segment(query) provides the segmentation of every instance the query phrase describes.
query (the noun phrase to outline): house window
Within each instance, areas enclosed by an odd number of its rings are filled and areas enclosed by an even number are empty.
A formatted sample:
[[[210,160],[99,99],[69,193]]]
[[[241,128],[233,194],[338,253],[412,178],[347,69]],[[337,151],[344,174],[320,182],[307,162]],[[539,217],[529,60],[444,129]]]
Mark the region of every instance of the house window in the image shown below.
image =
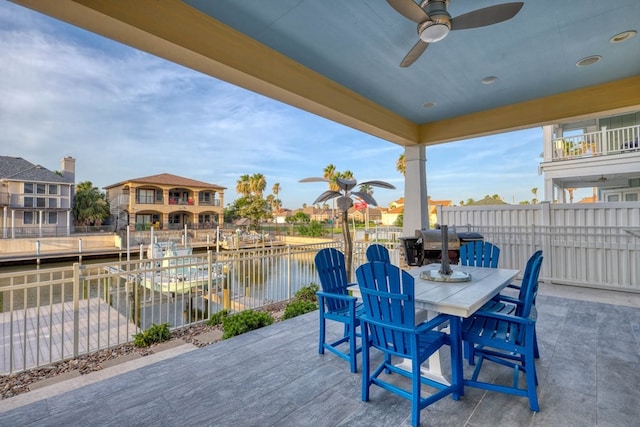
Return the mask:
[[[27,208],[33,208],[34,206],[34,198],[32,197],[25,197],[24,200],[24,207]]]
[[[625,197],[625,201],[629,202],[638,201],[638,194],[637,192],[635,193],[626,193],[624,197]]]
[[[169,217],[169,224],[180,224],[181,222],[181,218],[182,214],[170,214]]]
[[[39,208],[45,208],[46,206],[46,198],[45,198],[40,197],[36,199],[36,207]]]
[[[212,199],[212,195],[211,192],[200,192],[199,195],[199,202],[202,203],[210,203]]]
[[[153,204],[154,202],[155,194],[155,190],[145,189],[139,189],[138,192],[138,203],[143,204]]]
[[[32,194],[34,193],[33,188],[33,183],[24,183],[24,193],[27,194]]]
[[[57,208],[57,199],[55,198],[49,198],[49,208]]]
[[[48,215],[48,224],[51,224],[56,225],[58,222],[58,213],[56,212],[49,212]]]
[[[209,214],[200,214],[198,217],[198,222],[202,224],[203,223],[210,223],[211,221],[211,215]]]
[[[58,193],[58,185],[49,184],[49,194],[52,195],[57,195]]]
[[[23,215],[23,224],[26,225],[30,225],[34,224],[34,213],[32,212],[24,212]]]
[[[37,184],[36,189],[37,194],[46,194],[46,185],[44,184]]]

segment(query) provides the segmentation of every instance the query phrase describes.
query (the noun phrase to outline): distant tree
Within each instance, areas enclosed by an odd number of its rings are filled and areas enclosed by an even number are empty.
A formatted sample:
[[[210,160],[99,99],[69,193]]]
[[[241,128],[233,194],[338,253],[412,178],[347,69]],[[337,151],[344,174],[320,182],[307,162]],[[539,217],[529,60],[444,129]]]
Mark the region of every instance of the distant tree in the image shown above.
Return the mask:
[[[530,191],[533,193],[534,197],[532,200],[532,204],[537,204],[538,202],[537,195],[538,189],[539,188],[535,187]]]
[[[401,214],[400,213],[394,222],[394,226],[399,227],[403,227],[403,214]]]
[[[271,208],[268,202],[264,199],[254,195],[253,195],[236,200],[237,206],[237,212],[240,217],[249,218],[252,222],[251,228],[257,229],[260,222],[264,220],[272,218]]]
[[[89,181],[85,181],[78,184],[75,189],[74,202],[72,210],[77,225],[100,225],[104,220],[110,216],[110,208],[105,193],[102,192]]]
[[[274,204],[274,211],[278,212],[281,206],[281,202],[278,197],[281,187],[280,183],[275,183],[272,188],[272,192],[274,196],[273,202]]]
[[[398,159],[396,163],[396,170],[402,174],[404,176],[406,173],[406,165],[405,154],[401,154]]]
[[[263,174],[259,173],[254,173],[256,174],[251,175],[249,182],[250,182],[250,189],[252,194],[261,198],[263,197],[263,193],[265,189],[267,184],[266,179]]]
[[[251,178],[249,175],[245,174],[240,177],[236,183],[236,191],[243,197],[248,197],[251,193],[251,181],[250,183]]]
[[[573,203],[574,197],[574,191],[577,189],[573,188],[568,188],[566,189],[569,195],[569,202],[572,203]]]
[[[287,217],[286,221],[290,223],[298,224],[301,223],[309,223],[310,221],[310,216],[307,214],[303,212],[299,211],[295,215]]]

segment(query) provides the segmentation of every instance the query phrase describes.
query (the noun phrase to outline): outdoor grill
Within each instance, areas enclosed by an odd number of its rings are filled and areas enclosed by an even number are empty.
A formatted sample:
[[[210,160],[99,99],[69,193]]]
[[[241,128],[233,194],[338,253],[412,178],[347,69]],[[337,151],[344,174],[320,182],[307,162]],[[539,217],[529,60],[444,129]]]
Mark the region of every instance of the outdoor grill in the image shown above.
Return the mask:
[[[442,258],[442,231],[439,229],[424,229],[415,231],[415,237],[411,238],[401,238],[402,246],[407,264],[411,266],[416,266],[425,265],[433,263],[440,263]],[[468,242],[478,240],[483,240],[483,236],[478,233],[468,232],[456,232],[454,228],[449,228],[448,233],[448,253],[450,264],[459,264],[460,246]]]

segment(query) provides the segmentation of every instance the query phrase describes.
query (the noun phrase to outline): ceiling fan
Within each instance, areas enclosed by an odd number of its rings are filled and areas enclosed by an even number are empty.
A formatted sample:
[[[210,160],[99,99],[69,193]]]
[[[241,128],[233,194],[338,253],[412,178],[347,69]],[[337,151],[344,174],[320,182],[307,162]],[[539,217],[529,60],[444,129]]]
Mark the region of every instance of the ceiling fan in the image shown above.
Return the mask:
[[[425,0],[419,5],[412,0],[386,0],[401,15],[418,24],[417,31],[420,38],[400,63],[400,67],[407,67],[414,63],[424,52],[431,43],[439,41],[446,37],[449,31],[475,28],[495,24],[513,18],[520,10],[525,3],[521,2],[505,3],[480,9],[452,18],[447,11],[449,0]]]

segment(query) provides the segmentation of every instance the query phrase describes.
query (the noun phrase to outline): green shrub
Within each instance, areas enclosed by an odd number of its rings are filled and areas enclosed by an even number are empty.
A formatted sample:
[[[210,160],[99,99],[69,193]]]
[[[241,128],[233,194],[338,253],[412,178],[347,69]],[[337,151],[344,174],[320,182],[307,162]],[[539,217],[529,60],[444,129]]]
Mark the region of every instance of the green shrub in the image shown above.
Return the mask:
[[[151,326],[145,331],[133,335],[134,341],[134,345],[138,347],[146,347],[152,344],[162,342],[170,339],[169,323],[165,323],[158,325],[153,322]]]
[[[316,293],[319,289],[318,285],[312,282],[310,285],[303,287],[295,293],[294,297],[294,301],[297,300],[303,300],[313,302],[317,302],[317,297]]]
[[[242,334],[246,332],[266,326],[271,325],[274,321],[273,317],[268,312],[260,312],[252,310],[248,310],[225,317],[222,319],[223,329],[223,334],[222,339],[225,339]]]
[[[299,299],[293,301],[286,305],[284,314],[283,316],[283,320],[289,319],[312,311],[316,310],[318,307],[317,303],[303,299]]]
[[[229,310],[225,309],[213,314],[212,314],[210,318],[207,322],[207,325],[212,326],[214,326],[222,324],[224,319],[225,318],[229,316]]]

